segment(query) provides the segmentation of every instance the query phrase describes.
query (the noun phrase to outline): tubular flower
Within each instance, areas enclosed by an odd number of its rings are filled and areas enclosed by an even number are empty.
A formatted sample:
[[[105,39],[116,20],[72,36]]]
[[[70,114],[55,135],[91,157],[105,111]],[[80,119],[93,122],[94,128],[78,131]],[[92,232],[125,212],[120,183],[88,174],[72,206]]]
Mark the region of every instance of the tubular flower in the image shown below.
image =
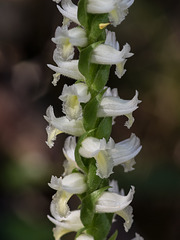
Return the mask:
[[[116,193],[108,192],[104,192],[98,200],[97,200],[95,208],[97,213],[117,213],[118,215],[118,212],[124,209],[132,202],[134,193],[135,191],[133,186],[132,186],[127,196],[124,196]]]
[[[48,142],[51,142],[55,137],[56,132],[58,134],[63,132],[69,134],[76,136],[78,136],[82,135],[85,131],[83,127],[83,125],[82,120],[74,120],[74,119],[70,121],[67,117],[62,117],[56,118],[54,114],[53,107],[51,106],[49,106],[46,111],[46,116],[44,116],[44,117],[48,123],[49,121],[48,136]],[[54,129],[55,128],[61,131],[59,131],[59,132]],[[52,132],[53,130],[53,134]]]
[[[63,26],[61,27],[57,27],[55,33],[55,37],[51,40],[56,44],[56,48],[54,52],[54,59],[58,59],[62,61],[67,61],[72,59],[74,55],[74,48],[73,46],[85,47],[87,45],[87,41],[86,32],[80,27],[73,28],[69,30],[68,30],[67,26]]]
[[[127,116],[129,118],[130,122],[125,124],[129,129],[134,121],[131,118],[133,110],[134,111],[139,107],[137,106],[141,101],[138,100],[138,91],[136,91],[136,93],[132,100],[124,100],[120,98],[119,97],[119,96],[114,97],[112,96],[103,96],[103,97],[99,105],[99,107],[97,115],[99,117],[115,117],[123,115]]]
[[[113,161],[108,151],[109,149],[114,148],[114,144],[115,144],[112,138],[111,137],[108,143],[106,143],[106,141],[104,138],[99,140],[99,139],[92,137],[87,137],[84,141],[83,139],[81,146],[79,150],[80,155],[87,158],[92,158],[93,156],[96,160],[97,171],[96,173],[99,177],[103,178],[107,178],[112,172],[113,166]]]
[[[88,88],[86,84],[82,83],[78,83],[70,86],[64,85],[64,87],[62,93],[59,98],[59,99],[63,101],[63,111],[66,115],[66,117],[70,120],[75,119],[79,119],[81,116],[82,118],[82,108],[80,104],[81,103],[85,103],[89,101],[91,97],[90,93],[88,93]]]
[[[123,21],[128,13],[128,8],[133,4],[134,0],[109,0],[105,1],[101,0],[88,0],[87,8],[87,12],[95,14],[101,13],[109,13],[109,19],[113,26],[115,26],[115,27]]]
[[[65,219],[64,217],[57,219],[51,218],[53,217],[48,216],[49,220],[57,226],[53,229],[53,231],[55,239],[56,240],[60,240],[61,237],[66,234],[70,232],[76,232],[82,228],[84,227],[80,219],[80,210],[74,210],[76,211],[71,211],[67,217]]]
[[[136,137],[135,134],[131,134],[130,138],[115,144],[113,140],[114,139],[110,139],[108,143],[106,143],[105,139],[99,139],[92,137],[87,137],[86,139],[82,141],[81,146],[79,150],[79,152],[83,157],[90,158],[94,157],[96,161],[97,170],[96,174],[102,178],[107,178],[112,172],[113,167],[126,162],[132,159],[140,152],[141,148],[139,138]],[[129,170],[133,170],[134,169],[129,169],[125,166],[125,171]]]
[[[133,209],[129,204],[128,206],[121,210],[115,213],[124,219],[125,220],[124,227],[126,232],[128,232],[131,227],[131,226],[133,222],[133,216],[132,211],[133,213]],[[125,196],[124,190],[122,189],[120,193],[117,181],[113,180],[110,183],[110,187],[109,192],[120,194],[120,195]]]
[[[56,62],[58,66],[59,67],[54,66],[50,64],[47,65],[49,68],[57,73],[73,79],[78,80],[84,80],[84,76],[79,72],[78,65],[78,60],[73,60],[64,62],[56,59],[55,63]],[[55,85],[56,85],[59,78],[54,78],[53,83]]]
[[[85,47],[87,44],[87,40],[86,33],[84,29],[80,27],[73,28],[69,30],[68,31],[67,27],[57,27],[55,33],[55,37],[51,39],[55,44],[60,45],[72,44],[74,46]]]
[[[65,17],[69,19],[73,22],[79,25],[80,25],[80,24],[77,17],[77,10],[78,10],[77,6],[73,3],[72,2],[71,0],[62,0],[61,2],[61,6],[62,6],[61,8],[58,4],[57,7],[58,9],[61,14]]]
[[[111,65],[115,64],[116,65],[116,69],[115,74],[120,78],[123,76],[126,70],[124,70],[124,65],[126,61],[126,59],[134,55],[132,54],[134,53],[130,53],[130,45],[126,43],[123,47],[121,51],[119,51],[119,45],[113,38],[113,42],[108,43],[107,41],[103,44],[98,45],[93,51],[92,53],[91,60],[92,63],[107,65]]]

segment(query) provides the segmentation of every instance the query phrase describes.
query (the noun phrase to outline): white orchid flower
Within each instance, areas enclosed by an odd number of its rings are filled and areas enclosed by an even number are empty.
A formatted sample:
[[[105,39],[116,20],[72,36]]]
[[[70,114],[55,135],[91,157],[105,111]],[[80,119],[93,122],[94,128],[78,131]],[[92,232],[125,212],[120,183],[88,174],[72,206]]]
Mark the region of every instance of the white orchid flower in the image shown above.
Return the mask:
[[[93,236],[86,234],[82,234],[80,235],[75,239],[78,240],[94,240]]]
[[[74,55],[74,47],[72,46],[85,47],[87,44],[87,39],[85,30],[80,27],[73,28],[69,30],[68,30],[67,26],[63,26],[61,27],[57,27],[55,33],[55,37],[51,40],[56,44],[56,48],[54,52],[54,59],[58,59],[61,61],[68,61],[72,59]]]
[[[76,27],[69,30],[68,31],[67,27],[57,27],[55,33],[55,37],[51,39],[55,44],[59,45],[72,44],[73,46],[84,47],[87,45],[87,38],[86,33],[84,29],[80,27]]]
[[[128,196],[124,196],[116,193],[108,192],[104,192],[98,200],[97,200],[95,208],[96,212],[101,213],[117,213],[118,215],[118,212],[126,208],[132,202],[134,193],[135,191],[133,185],[127,195]]]
[[[85,103],[89,101],[91,97],[91,95],[88,91],[88,88],[86,84],[82,83],[79,83],[68,86],[65,84],[61,95],[60,95],[59,99],[63,101],[63,111],[66,115],[66,117],[70,120],[75,119],[79,119],[81,116],[82,118],[82,108],[80,104],[81,103]]]
[[[47,65],[51,70],[55,71],[55,72],[70,78],[77,80],[83,80],[85,79],[83,75],[79,72],[78,65],[79,60],[63,61],[62,61],[58,59],[54,59],[58,66],[59,67],[53,66],[55,65],[47,64]],[[53,83],[55,85],[57,85],[57,81],[60,80],[56,78],[56,79],[54,78]]]
[[[115,144],[112,138],[111,137],[108,143],[106,143],[105,139],[99,139],[92,137],[88,137],[82,141],[81,146],[79,150],[80,155],[87,158],[91,158],[94,157],[96,161],[97,170],[96,174],[100,177],[103,178],[107,178],[113,171],[113,167],[126,162],[132,159],[140,152],[141,148],[140,142],[139,138],[134,135],[136,134],[131,134],[130,138]],[[127,170],[125,167],[125,171],[127,172]]]
[[[132,211],[133,213],[133,209],[129,204],[128,206],[121,210],[115,213],[124,219],[125,220],[124,225],[125,231],[128,232],[131,227],[131,226],[133,222],[133,216]],[[120,190],[119,192],[118,182],[116,180],[112,180],[109,185],[111,188],[107,191],[119,194],[124,196],[125,194],[123,188],[120,193]]]
[[[103,178],[107,178],[113,171],[112,172],[113,166],[113,161],[108,151],[109,149],[114,148],[114,142],[112,138],[111,137],[108,143],[106,143],[106,141],[104,138],[99,140],[99,139],[92,137],[88,137],[82,141],[81,146],[79,150],[80,155],[87,158],[92,158],[93,156],[96,160],[97,171],[96,173],[99,177]]]
[[[63,44],[57,44],[55,49],[53,53],[53,58],[55,62],[65,61],[69,61],[73,59],[74,55],[74,48],[72,44],[70,43],[68,39],[62,39],[65,41],[61,43]]]
[[[115,64],[116,65],[116,69],[115,74],[120,78],[123,76],[126,70],[124,69],[124,65],[126,61],[126,59],[132,56],[133,54],[134,53],[130,53],[130,45],[126,43],[123,47],[121,51],[119,51],[119,44],[116,40],[115,35],[113,32],[107,31],[107,35],[105,43],[99,45],[93,50],[91,58],[91,62],[94,63],[98,64],[111,65]]]
[[[63,151],[64,155],[66,158],[66,159],[63,165],[65,170],[64,171],[63,175],[66,176],[64,175],[68,175],[73,172],[71,171],[75,168],[79,169],[79,168],[75,160],[75,153],[76,141],[75,137],[70,136],[66,138],[64,145]]]
[[[135,238],[131,239],[132,240],[144,240],[143,236],[142,238],[138,233],[135,233]]]
[[[50,183],[48,185],[53,189],[59,191],[65,191],[69,193],[76,194],[81,194],[85,192],[87,188],[87,186],[85,182],[85,176],[81,173],[72,173],[62,178],[63,177],[57,178],[56,176],[52,176],[51,179]]]
[[[51,106],[49,106],[46,111],[46,116],[44,116],[45,120],[49,123],[49,125],[46,129],[48,135],[48,139],[46,143],[47,143],[50,148],[54,145],[53,141],[56,139],[56,135],[57,135],[64,132],[65,133],[76,136],[81,136],[85,131],[83,125],[82,119],[78,120],[68,120],[66,116],[62,117],[56,118],[54,114],[53,107]]]
[[[53,176],[52,175],[50,183],[48,185],[55,190],[57,190],[56,194],[53,197],[53,199],[51,203],[50,208],[52,216],[56,218],[57,219],[59,219],[59,215],[61,217],[66,217],[69,213],[69,207],[67,203],[73,194],[81,194],[85,192],[87,188],[87,186],[85,182],[85,177],[83,174],[79,173],[70,173],[72,174],[65,176],[63,179],[62,177],[58,178]]]
[[[58,4],[57,7],[58,9],[61,14],[65,17],[69,19],[75,23],[79,25],[81,24],[79,22],[77,16],[78,7],[70,0],[62,0],[61,3],[61,8]]]
[[[128,117],[129,121],[124,124],[129,128],[132,126],[134,120],[132,117],[132,112],[136,110],[138,107],[137,105],[142,101],[138,100],[138,91],[136,91],[136,93],[134,97],[130,100],[124,100],[120,98],[119,97],[119,96],[114,97],[112,96],[103,96],[103,97],[99,105],[99,107],[97,115],[99,117],[110,117],[108,116],[115,117],[124,115]]]
[[[101,0],[88,0],[87,8],[87,12],[94,14],[110,13],[109,14],[109,19],[113,26],[115,26],[115,27],[123,21],[128,13],[128,8],[133,4],[134,0],[109,0],[105,1]]]
[[[65,218],[59,218],[58,220],[53,218],[49,216],[48,217],[50,221],[56,225],[56,226],[53,230],[54,235],[55,239],[56,240],[60,240],[62,236],[70,232],[76,232],[80,230],[80,229],[84,227],[80,219],[80,210],[74,210],[76,211],[71,211],[67,217]]]

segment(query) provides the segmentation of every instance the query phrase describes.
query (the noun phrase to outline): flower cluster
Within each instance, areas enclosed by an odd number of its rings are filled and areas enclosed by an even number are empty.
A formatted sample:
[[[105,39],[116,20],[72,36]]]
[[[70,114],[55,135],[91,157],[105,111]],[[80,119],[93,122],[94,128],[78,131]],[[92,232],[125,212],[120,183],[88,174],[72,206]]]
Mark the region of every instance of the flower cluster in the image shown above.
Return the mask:
[[[137,91],[132,99],[128,100],[121,99],[118,95],[117,89],[111,89],[106,86],[109,76],[109,72],[112,65],[116,65],[115,73],[119,79],[125,74],[126,70],[124,67],[128,58],[132,56],[130,46],[126,43],[121,50],[119,44],[116,40],[115,33],[107,30],[106,27],[110,24],[117,26],[123,21],[128,13],[128,8],[133,4],[133,0],[80,0],[76,6],[71,0],[52,0],[58,4],[57,6],[58,10],[63,16],[62,26],[58,26],[52,39],[56,46],[54,51],[53,58],[55,65],[48,64],[48,67],[54,71],[52,84],[56,86],[62,75],[76,80],[71,86],[64,85],[62,92],[59,98],[62,102],[62,109],[64,116],[56,118],[52,105],[47,108],[45,119],[49,124],[46,129],[48,137],[46,143],[50,148],[54,146],[54,142],[58,134],[65,133],[70,135],[65,141],[63,152],[66,159],[64,163],[64,174],[60,177],[52,176],[49,186],[56,191],[50,206],[50,211],[52,216],[48,216],[49,220],[55,224],[53,231],[55,239],[58,240],[65,234],[71,232],[77,232],[75,239],[80,240],[104,240],[108,234],[115,215],[118,215],[124,219],[124,227],[125,231],[129,230],[133,221],[132,207],[129,205],[132,202],[135,189],[133,185],[126,196],[123,190],[119,193],[117,182],[108,179],[113,172],[114,167],[120,165],[124,168],[124,172],[128,172],[134,170],[135,158],[141,149],[140,140],[133,132],[128,139],[117,143],[110,137],[112,126],[115,122],[115,118],[123,115],[128,118],[124,125],[130,129],[134,121],[133,112],[137,109],[140,102]],[[68,202],[75,193],[79,198],[81,202],[79,210],[70,210]],[[79,50],[79,59],[75,59],[75,49]],[[143,239],[137,233],[133,240]],[[110,239],[115,240],[117,233],[116,231]]]

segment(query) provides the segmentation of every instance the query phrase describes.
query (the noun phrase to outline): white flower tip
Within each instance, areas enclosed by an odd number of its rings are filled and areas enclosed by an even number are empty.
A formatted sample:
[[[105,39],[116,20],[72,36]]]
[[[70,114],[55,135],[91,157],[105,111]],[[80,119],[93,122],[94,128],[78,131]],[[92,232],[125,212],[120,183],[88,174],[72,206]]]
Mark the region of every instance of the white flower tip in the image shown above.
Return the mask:
[[[54,146],[54,142],[50,142],[46,141],[45,142],[49,148],[55,147]]]

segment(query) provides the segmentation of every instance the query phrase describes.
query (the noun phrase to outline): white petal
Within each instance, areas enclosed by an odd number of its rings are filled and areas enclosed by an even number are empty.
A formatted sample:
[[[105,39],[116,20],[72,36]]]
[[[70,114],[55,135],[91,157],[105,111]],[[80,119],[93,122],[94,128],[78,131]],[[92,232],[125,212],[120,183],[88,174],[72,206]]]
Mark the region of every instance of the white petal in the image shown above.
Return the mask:
[[[76,164],[75,157],[75,152],[76,142],[75,137],[69,136],[70,137],[66,138],[63,150],[64,155],[66,158],[66,159],[63,164],[65,171],[64,169],[64,174],[62,175],[66,176],[64,175],[68,175],[73,172],[71,171],[75,168],[78,168],[79,169],[78,165]]]
[[[57,3],[57,4],[61,2],[61,0],[51,0],[53,1]]]
[[[73,46],[85,47],[87,45],[88,41],[85,30],[83,28],[77,27],[75,28],[73,28],[69,30],[69,36],[71,44],[73,44]]]
[[[120,142],[116,144],[115,143],[115,148],[111,150],[108,150],[112,157],[114,162],[114,166],[116,166],[125,162],[135,157],[140,151],[142,147],[140,144],[140,142],[139,138],[134,135],[136,134],[131,134],[130,138]]]
[[[131,239],[132,240],[144,240],[143,236],[142,238],[138,233],[135,233],[135,238]]]
[[[77,240],[94,240],[93,236],[85,234],[83,234],[79,235],[76,239]]]
[[[106,147],[106,143],[105,139],[102,139],[100,140],[96,138],[92,137],[88,137],[82,141],[81,146],[79,150],[80,155],[87,158],[91,158],[98,154],[99,151],[101,150],[105,150]]]
[[[85,182],[85,178],[83,174],[79,173],[72,173],[72,174],[65,176],[62,180],[62,186],[63,190],[64,190],[70,193],[75,194],[81,194],[85,192],[87,188],[87,186]]]
[[[71,43],[70,43],[68,39],[67,42],[64,44],[60,44],[56,45],[56,48],[53,53],[53,59],[54,61],[58,66],[59,62],[65,61],[69,61],[73,59],[74,55],[74,48]]]
[[[63,101],[63,108],[62,110],[63,112],[69,120],[71,120],[75,119],[76,120],[82,118],[82,108],[80,102],[78,101],[78,97],[75,95],[71,95],[67,96],[67,97],[65,101]]]
[[[124,126],[125,126],[129,129],[130,129],[134,122],[134,118],[132,114],[133,113],[130,113],[125,115],[128,119],[125,123]],[[140,102],[140,101],[139,100],[139,102]]]
[[[101,44],[95,48],[92,53],[91,60],[92,63],[108,65],[116,64],[123,61],[124,60],[121,51],[119,51],[112,47],[108,45],[102,44]]]
[[[110,184],[109,185],[111,188],[110,187],[108,191],[111,192],[119,194],[119,190],[118,183],[116,180],[111,180]]]
[[[55,32],[55,37],[53,38],[52,39],[53,42],[64,47],[65,45],[72,44],[74,46],[85,47],[87,44],[87,40],[86,33],[84,29],[80,27],[76,27],[69,30],[67,28],[63,27],[57,27],[56,31]]]
[[[129,172],[134,170],[136,168],[133,167],[136,163],[134,158],[131,159],[121,164],[124,168],[124,172]]]
[[[81,118],[82,114],[82,108],[80,103],[82,102],[85,103],[89,101],[91,96],[89,92],[88,93],[88,88],[86,84],[82,83],[79,83],[68,86],[65,84],[61,95],[60,95],[59,99],[63,101],[63,113],[65,113],[67,118],[70,120],[74,119],[78,119]]]
[[[116,42],[116,41],[113,40],[113,42],[109,44],[115,46],[116,48],[113,47],[105,44],[101,44],[94,49],[92,53],[91,60],[92,63],[109,65],[118,64],[124,62],[125,59],[130,57],[134,54],[130,53],[130,45],[126,43],[121,51],[117,50],[119,47]]]
[[[53,229],[55,240],[60,240],[60,238],[64,235],[69,232],[76,232],[82,228],[83,228],[83,225],[80,219],[80,210],[74,210],[76,211],[71,211],[69,215],[65,218],[60,218],[58,222],[57,220],[52,218],[53,217],[48,216],[49,220],[56,224],[56,228]]]
[[[52,106],[48,106],[46,113],[48,115],[43,117],[49,122],[50,126],[52,126],[57,129],[58,129],[62,132],[72,135],[77,136],[81,136],[85,131],[83,125],[82,119],[80,120],[73,120],[69,121],[66,117],[62,117],[56,118],[54,114],[54,112]]]
[[[50,148],[52,148],[54,146],[54,142],[56,139],[56,137],[57,135],[62,133],[63,132],[58,129],[52,126],[48,126],[47,125],[46,130],[48,137],[46,143],[49,147]]]
[[[125,58],[125,60],[117,64],[116,63],[116,67],[115,74],[116,74],[118,78],[120,78],[125,74],[126,70],[125,68],[124,70],[124,66],[127,60]]]
[[[123,218],[125,220],[124,227],[126,232],[128,232],[132,225],[133,221],[133,216],[132,211],[133,213],[133,208],[131,206],[127,206],[127,207],[120,211],[116,212],[116,214]]]
[[[67,192],[62,190],[58,191],[57,192],[53,197],[53,201],[52,199],[50,206],[50,211],[53,217],[57,220],[61,220],[62,217],[67,217],[70,212],[69,207],[67,203],[73,194]]]
[[[70,136],[66,138],[64,145],[63,152],[65,156],[68,161],[75,161],[75,153],[76,141],[75,137]]]
[[[134,187],[132,187],[129,192],[127,196],[122,196],[118,194],[109,192],[104,192],[98,200],[96,204],[96,212],[101,213],[115,213],[127,207],[131,202],[133,198],[134,192]]]
[[[59,190],[62,189],[62,177],[59,178],[55,176],[52,176],[51,179],[50,183],[47,184],[51,187],[51,188],[55,190]]]
[[[103,95],[103,97],[111,97],[109,96],[114,97],[118,97],[118,89],[116,88],[110,89],[112,88],[108,87]]]
[[[91,97],[91,95],[88,91],[88,88],[86,84],[82,83],[76,83],[78,84],[74,84],[70,86],[68,86],[65,84],[61,95],[59,97],[60,100],[65,101],[69,95],[73,95],[77,96],[77,97],[79,101],[80,102],[81,102],[85,103],[89,101]]]
[[[58,62],[58,67],[54,66],[50,64],[47,65],[48,67],[57,73],[59,73],[67,77],[78,80],[84,80],[84,76],[79,72],[78,65],[78,60],[71,60],[73,61],[62,62]]]
[[[99,117],[103,117],[110,116],[114,117],[124,115],[131,113],[137,109],[138,108],[137,104],[141,102],[138,99],[138,93],[136,90],[136,93],[134,97],[130,100],[124,100],[118,97],[103,97],[100,103],[97,115]]]
[[[116,42],[116,37],[115,32],[113,32],[106,30],[106,37],[105,44],[110,46],[117,50],[119,50],[119,44],[117,40]]]
[[[128,8],[133,4],[134,0],[116,0],[116,4],[114,9],[109,13],[109,19],[113,26],[115,26],[115,27],[123,21],[128,13]]]
[[[96,160],[97,171],[96,174],[101,178],[108,178],[113,172],[112,170],[114,165],[113,162],[113,161],[106,150],[102,150],[94,157]]]
[[[102,0],[88,0],[87,7],[87,12],[95,14],[102,13],[107,13],[111,11],[112,11],[112,10],[115,6],[115,0],[110,0],[106,1]]]
[[[53,74],[53,79],[52,84],[55,86],[57,86],[57,83],[60,79],[60,75],[62,74],[58,73],[54,73],[56,74]]]
[[[74,4],[73,4],[71,0],[62,0],[61,4],[62,8],[58,5],[57,6],[58,9],[63,16],[70,19],[72,21],[78,24],[79,26],[80,24],[77,17],[77,11],[78,9],[76,5]]]

